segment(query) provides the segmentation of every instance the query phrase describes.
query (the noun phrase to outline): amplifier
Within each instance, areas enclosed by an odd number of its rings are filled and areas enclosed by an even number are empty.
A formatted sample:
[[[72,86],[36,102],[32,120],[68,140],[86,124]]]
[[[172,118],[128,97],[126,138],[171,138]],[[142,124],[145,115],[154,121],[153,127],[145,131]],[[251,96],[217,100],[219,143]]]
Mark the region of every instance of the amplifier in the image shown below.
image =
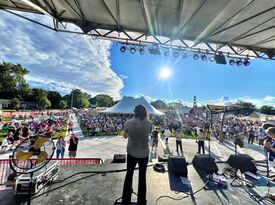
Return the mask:
[[[60,165],[59,161],[50,161],[46,166],[37,171],[33,173],[32,184],[33,182],[32,193],[32,194],[36,194],[38,192],[44,187],[51,181],[57,178],[60,169]],[[30,174],[23,174],[18,177],[17,177],[15,185],[15,193],[18,194],[28,194],[29,190],[29,184],[31,179]]]

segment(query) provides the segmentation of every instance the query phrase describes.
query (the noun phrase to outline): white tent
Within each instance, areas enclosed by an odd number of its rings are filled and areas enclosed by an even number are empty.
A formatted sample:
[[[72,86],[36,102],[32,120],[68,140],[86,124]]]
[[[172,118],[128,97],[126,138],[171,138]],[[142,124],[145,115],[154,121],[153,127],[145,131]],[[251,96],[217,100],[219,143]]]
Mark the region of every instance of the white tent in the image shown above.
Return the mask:
[[[145,106],[149,114],[159,115],[163,115],[163,113],[156,109],[146,101],[144,97],[141,97],[137,98],[129,97],[124,96],[118,103],[111,107],[103,111],[103,112],[114,113],[133,113],[135,106],[141,104]]]

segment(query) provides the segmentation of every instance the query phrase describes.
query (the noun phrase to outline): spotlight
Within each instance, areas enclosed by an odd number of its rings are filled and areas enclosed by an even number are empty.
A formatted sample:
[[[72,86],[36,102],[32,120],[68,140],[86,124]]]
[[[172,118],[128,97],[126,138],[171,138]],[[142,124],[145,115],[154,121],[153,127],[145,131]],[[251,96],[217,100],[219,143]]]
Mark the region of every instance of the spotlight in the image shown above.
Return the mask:
[[[194,60],[198,60],[200,58],[198,54],[196,52],[194,55],[193,53],[193,58]]]
[[[214,62],[215,60],[214,56],[212,54],[209,58],[210,63],[211,62]]]
[[[239,58],[236,62],[237,65],[240,66],[243,64],[242,60],[240,59]]]
[[[136,52],[136,48],[135,47],[131,47],[130,50],[131,54],[134,54]]]
[[[167,49],[164,53],[165,56],[169,56],[170,55],[170,51],[168,50]]]
[[[234,59],[230,59],[229,62],[230,65],[234,65],[235,64],[235,60]]]
[[[244,66],[249,66],[250,64],[250,63],[249,59],[245,59],[244,63],[243,61]]]
[[[120,50],[123,54],[126,50],[126,47],[125,46],[121,46]]]
[[[187,53],[183,53],[182,56],[183,59],[187,58]]]
[[[208,60],[207,59],[207,58],[206,54],[202,54],[201,56],[201,60],[204,61]]]
[[[139,50],[139,52],[142,56],[145,52],[145,51],[143,47],[142,46]]]
[[[179,56],[179,54],[176,50],[173,54],[174,58],[178,58]]]

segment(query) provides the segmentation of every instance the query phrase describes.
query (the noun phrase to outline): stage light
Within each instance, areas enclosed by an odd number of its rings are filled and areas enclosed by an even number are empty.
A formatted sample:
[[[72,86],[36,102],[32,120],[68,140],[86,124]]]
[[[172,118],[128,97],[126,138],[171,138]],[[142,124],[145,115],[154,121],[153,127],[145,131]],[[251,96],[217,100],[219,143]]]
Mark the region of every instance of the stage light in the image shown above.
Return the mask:
[[[169,56],[170,55],[170,51],[168,50],[167,49],[164,53],[165,56]]]
[[[207,59],[207,55],[206,54],[202,54],[201,57],[201,58],[202,61],[206,61]]]
[[[245,59],[244,63],[243,61],[244,66],[249,66],[250,65],[250,61],[247,59]]]
[[[214,56],[212,54],[209,58],[210,63],[211,62],[214,62],[215,60]]]
[[[176,50],[173,54],[174,58],[178,58],[179,56],[179,54]]]
[[[198,60],[200,58],[198,54],[196,52],[194,55],[193,53],[193,58],[194,60]]]
[[[183,53],[182,56],[183,59],[187,58],[187,53]]]
[[[235,64],[235,60],[234,59],[230,59],[229,62],[230,65],[234,65]]]
[[[143,47],[142,46],[139,50],[139,52],[142,56],[145,52],[145,51]]]
[[[126,46],[121,46],[120,50],[123,54],[126,50]]]
[[[136,52],[136,48],[135,47],[131,47],[130,50],[131,54],[134,54]]]
[[[240,66],[243,64],[242,60],[240,59],[239,58],[236,62],[237,65]]]

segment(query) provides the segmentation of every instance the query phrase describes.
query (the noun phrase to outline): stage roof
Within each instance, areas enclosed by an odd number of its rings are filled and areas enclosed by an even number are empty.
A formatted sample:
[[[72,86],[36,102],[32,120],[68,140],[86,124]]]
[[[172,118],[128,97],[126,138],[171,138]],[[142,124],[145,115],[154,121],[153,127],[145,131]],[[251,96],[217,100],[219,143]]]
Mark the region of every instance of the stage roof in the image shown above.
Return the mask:
[[[80,27],[83,33],[104,38],[131,44],[150,45],[154,44],[169,48],[181,49],[185,49],[193,51],[206,51],[214,53],[219,51],[230,54],[232,56],[246,57],[273,58],[275,54],[275,28],[274,24],[275,16],[275,0],[222,0],[57,0],[0,0],[0,8],[10,12],[15,10],[38,13],[47,15],[55,19],[52,27],[55,31],[74,32],[62,27],[60,23],[72,23]],[[24,16],[24,13],[17,14]]]

